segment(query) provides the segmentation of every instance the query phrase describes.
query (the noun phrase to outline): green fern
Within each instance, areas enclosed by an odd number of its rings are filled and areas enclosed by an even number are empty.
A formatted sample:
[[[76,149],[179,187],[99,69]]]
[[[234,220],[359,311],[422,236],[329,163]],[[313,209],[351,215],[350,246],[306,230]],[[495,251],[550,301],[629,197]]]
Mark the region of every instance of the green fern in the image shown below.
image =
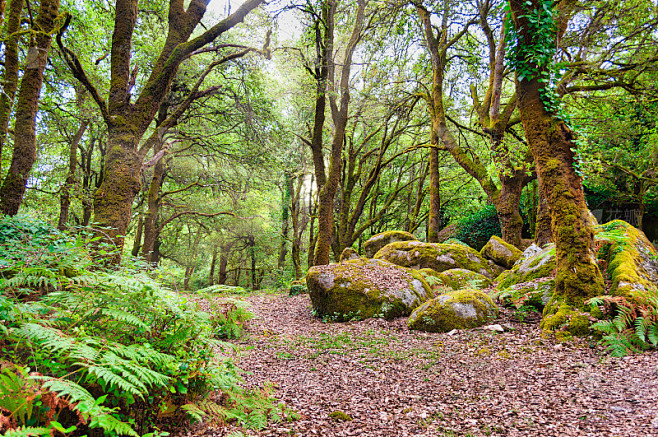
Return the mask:
[[[658,347],[658,290],[647,290],[642,294],[635,294],[632,298],[605,296],[601,296],[591,299],[586,303],[602,308],[606,313],[614,315],[611,320],[601,320],[592,325],[592,328],[603,334],[602,341],[607,347],[612,356],[620,357],[633,353],[637,353],[652,348]]]

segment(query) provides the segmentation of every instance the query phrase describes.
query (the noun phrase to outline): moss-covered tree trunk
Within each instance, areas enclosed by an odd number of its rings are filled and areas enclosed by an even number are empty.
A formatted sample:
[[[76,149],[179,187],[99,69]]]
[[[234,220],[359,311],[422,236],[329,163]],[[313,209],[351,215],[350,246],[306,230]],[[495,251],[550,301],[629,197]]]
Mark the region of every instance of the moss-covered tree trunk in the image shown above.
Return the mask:
[[[279,249],[279,253],[277,265],[277,268],[281,270],[285,268],[285,262],[287,254],[287,246],[289,238],[290,205],[293,187],[293,175],[288,172],[284,172],[284,183],[282,197],[282,214],[281,218],[282,222],[281,229],[281,240]]]
[[[441,208],[440,187],[439,156],[439,150],[435,147],[430,148],[429,165],[429,196],[430,204],[429,208],[427,241],[431,243],[438,243],[438,235],[441,229],[441,225],[440,212]],[[435,145],[438,143],[434,132],[432,135],[432,144]]]
[[[160,194],[163,184],[165,172],[165,167],[164,158],[160,158],[154,165],[153,172],[147,195],[147,210],[144,221],[144,240],[142,248],[142,256],[149,264],[154,262],[152,254],[154,249],[154,246],[159,234],[159,226],[158,222],[161,200]],[[158,153],[162,147],[161,142],[155,147],[154,151]]]
[[[51,40],[51,33],[54,27],[59,8],[59,0],[41,0],[38,16],[35,23],[38,31],[32,39],[26,58],[24,71],[21,81],[16,104],[14,135],[14,146],[11,164],[0,189],[0,211],[8,215],[16,215],[21,204],[26,188],[29,174],[36,159],[36,118],[44,71],[47,63]]]
[[[118,253],[109,261],[119,263],[125,235],[131,216],[132,203],[140,188],[140,175],[142,164],[150,149],[150,142],[140,147],[140,143],[166,96],[180,65],[196,51],[208,45],[221,35],[242,21],[249,12],[261,4],[263,0],[247,0],[232,14],[193,37],[193,33],[205,15],[208,0],[192,1],[187,4],[180,0],[169,0],[168,29],[164,44],[135,100],[131,93],[137,71],[131,66],[132,39],[138,20],[138,0],[117,0],[115,4],[115,19],[111,45],[110,86],[107,102],[103,99],[72,51],[64,46],[60,37],[58,43],[66,61],[76,78],[86,87],[97,104],[108,128],[108,147],[101,184],[94,194],[94,219],[100,226],[99,235],[116,248]]]
[[[535,243],[541,247],[552,242],[553,242],[553,235],[550,210],[548,206],[547,197],[545,191],[546,188],[542,182],[541,177],[538,175],[538,192],[537,213],[535,227]]]
[[[87,120],[83,120],[80,125],[69,147],[69,166],[66,180],[60,194],[60,212],[58,222],[58,230],[65,230],[68,221],[70,206],[70,202],[71,192],[74,188],[76,184],[76,179],[75,174],[78,164],[77,154],[78,152],[78,146],[86,130],[89,123]]]
[[[325,53],[324,60],[327,64],[327,72],[326,76],[328,95],[334,127],[329,165],[324,185],[320,186],[318,181],[318,229],[314,253],[314,265],[324,265],[329,264],[334,230],[334,201],[340,181],[343,145],[344,145],[350,98],[350,90],[349,81],[353,55],[360,40],[365,16],[365,0],[359,0],[349,41],[344,50],[344,57],[340,63],[334,61],[333,56],[335,16],[337,7],[337,0],[329,0],[327,6],[325,39],[324,37]],[[338,83],[334,83],[336,66],[340,66],[340,75]],[[314,154],[314,163],[316,159]]]
[[[522,235],[523,221],[519,208],[521,195],[524,187],[527,183],[529,179],[524,172],[516,172],[513,176],[501,175],[501,181],[500,190],[493,196],[492,200],[496,209],[502,232],[502,238],[507,242],[519,248],[523,245],[521,239]]]
[[[20,29],[21,15],[24,4],[24,0],[10,0],[6,25],[2,30],[1,36],[4,41],[4,67],[2,79],[2,92],[0,92],[0,178],[3,174],[2,167],[2,156],[7,137],[9,122],[19,79],[18,74],[19,70],[18,47],[20,37],[17,31]]]
[[[532,153],[550,212],[552,231],[556,247],[557,268],[555,293],[552,304],[548,305],[544,313],[545,321],[558,311],[563,303],[581,308],[584,301],[603,292],[603,280],[596,261],[592,224],[585,201],[581,178],[575,172],[573,151],[577,147],[573,140],[573,134],[566,124],[545,108],[544,83],[539,80],[541,71],[547,66],[527,64],[523,68],[540,72],[520,78],[518,68],[516,85],[519,98],[519,110],[528,143]],[[529,47],[543,47],[548,44],[555,46],[555,41],[537,40],[543,36],[528,30],[533,28],[527,21],[534,11],[541,11],[541,0],[534,0],[530,3],[522,0],[512,0],[510,3],[519,46]]]

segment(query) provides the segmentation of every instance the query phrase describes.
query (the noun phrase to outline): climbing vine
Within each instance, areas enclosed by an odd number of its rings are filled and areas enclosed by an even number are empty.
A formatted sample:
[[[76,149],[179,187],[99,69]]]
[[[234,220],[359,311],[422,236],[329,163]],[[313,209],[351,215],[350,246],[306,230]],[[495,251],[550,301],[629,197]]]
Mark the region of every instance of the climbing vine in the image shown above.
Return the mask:
[[[557,23],[553,0],[539,0],[535,8],[532,1],[528,0],[523,3],[524,15],[517,17],[523,19],[527,27],[526,33],[532,37],[528,39],[522,39],[520,33],[515,27],[511,20],[505,20],[505,36],[508,49],[506,55],[506,59],[510,68],[514,70],[519,81],[536,79],[544,85],[539,91],[545,110],[565,120],[566,116],[561,106],[560,99],[555,89],[556,79],[559,75],[560,67],[555,61],[555,57],[557,50],[556,42]],[[508,2],[505,7],[506,13],[510,15],[510,6]]]

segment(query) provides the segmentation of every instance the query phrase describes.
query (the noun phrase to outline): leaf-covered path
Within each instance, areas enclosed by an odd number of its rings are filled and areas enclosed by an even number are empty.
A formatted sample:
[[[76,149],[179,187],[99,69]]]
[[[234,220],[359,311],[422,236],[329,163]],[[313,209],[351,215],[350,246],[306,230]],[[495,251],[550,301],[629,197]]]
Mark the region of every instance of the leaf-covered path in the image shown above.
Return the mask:
[[[339,324],[326,324],[312,317],[309,296],[254,295],[249,299],[258,318],[250,322],[239,366],[252,373],[247,378],[248,384],[260,387],[271,381],[275,386],[274,396],[302,415],[298,422],[273,424],[255,435],[343,436],[658,436],[658,352],[617,359],[606,356],[601,349],[580,340],[563,345],[541,337],[537,323],[519,323],[507,312],[495,323],[508,323],[514,330],[501,334],[483,330],[466,331],[455,334],[428,334],[408,331],[405,318],[389,322],[379,319]],[[341,420],[330,416],[337,410],[353,420]]]

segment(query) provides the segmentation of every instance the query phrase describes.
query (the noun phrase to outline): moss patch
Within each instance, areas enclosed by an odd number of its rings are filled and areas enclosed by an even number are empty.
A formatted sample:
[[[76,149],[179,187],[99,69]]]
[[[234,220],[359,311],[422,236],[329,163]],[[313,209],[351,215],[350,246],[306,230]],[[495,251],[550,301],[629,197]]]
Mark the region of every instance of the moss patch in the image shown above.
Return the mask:
[[[551,276],[556,267],[555,249],[555,245],[549,245],[542,250],[520,261],[510,270],[504,272],[496,278],[497,288],[503,290],[513,285],[531,281],[540,278]]]
[[[492,285],[492,281],[484,275],[465,269],[449,269],[438,274],[438,279],[442,281],[447,286],[455,290],[466,289],[481,289],[490,287]]]
[[[518,249],[512,245],[507,243],[501,238],[494,235],[490,239],[480,252],[482,256],[495,262],[495,263],[505,267],[511,269],[516,262],[523,257],[523,253]]]
[[[446,332],[456,329],[465,329],[477,327],[489,322],[498,316],[498,308],[489,296],[477,290],[459,290],[440,296],[425,303],[416,309],[409,318],[408,325],[410,329],[431,332]]]
[[[611,295],[631,296],[636,293],[642,293],[655,286],[658,281],[658,263],[656,259],[657,253],[653,246],[642,232],[624,221],[616,220],[595,227],[595,238],[599,249],[597,254],[598,258],[606,262],[608,266],[607,271],[612,281],[610,292]]]
[[[456,268],[466,269],[483,275],[489,278],[493,276],[494,270],[482,256],[476,251],[467,246],[452,244],[423,243],[418,241],[407,241],[391,243],[379,250],[375,255],[375,259],[383,259],[398,265],[415,269],[429,268],[439,272]]]
[[[431,289],[421,274],[416,271],[399,267],[384,261],[361,258],[333,265],[312,267],[308,272],[306,279],[310,292],[311,301],[316,315],[328,320],[339,321],[359,320],[372,317],[383,317],[387,319],[408,315],[418,306],[433,296]]]
[[[375,254],[375,253],[388,244],[400,241],[417,241],[417,238],[409,232],[397,230],[388,231],[377,234],[365,242],[363,247],[365,256],[368,258],[372,258]]]

